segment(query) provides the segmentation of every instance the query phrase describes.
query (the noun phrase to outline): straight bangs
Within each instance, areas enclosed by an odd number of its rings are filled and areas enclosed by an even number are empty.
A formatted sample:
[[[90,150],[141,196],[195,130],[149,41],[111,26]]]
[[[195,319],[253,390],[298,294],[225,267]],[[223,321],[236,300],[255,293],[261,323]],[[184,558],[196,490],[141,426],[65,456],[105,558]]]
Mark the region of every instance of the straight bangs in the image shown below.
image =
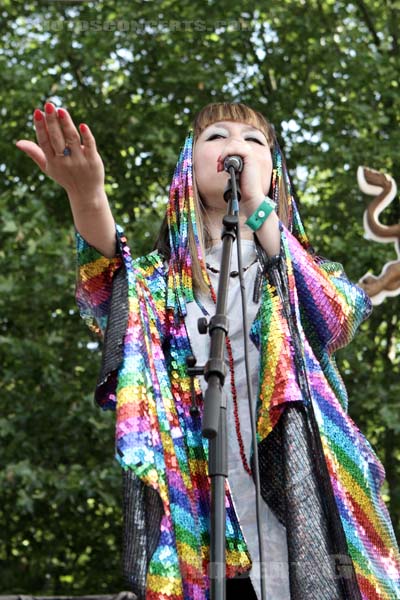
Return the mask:
[[[272,127],[261,113],[256,111],[244,104],[238,103],[213,103],[204,107],[196,116],[193,123],[194,138],[197,139],[201,132],[212,124],[221,121],[230,121],[241,122],[256,128],[260,130],[265,136],[271,149],[274,143],[274,135]]]

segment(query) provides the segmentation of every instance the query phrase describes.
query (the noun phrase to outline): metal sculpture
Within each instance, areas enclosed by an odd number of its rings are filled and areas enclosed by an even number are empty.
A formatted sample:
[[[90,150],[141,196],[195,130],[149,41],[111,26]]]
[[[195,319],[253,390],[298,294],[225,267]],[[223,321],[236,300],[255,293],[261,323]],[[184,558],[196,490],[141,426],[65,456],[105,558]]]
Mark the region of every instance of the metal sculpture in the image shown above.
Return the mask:
[[[374,305],[381,304],[386,297],[393,297],[400,294],[400,223],[388,226],[380,223],[379,216],[396,197],[397,193],[397,184],[391,176],[366,167],[360,166],[357,171],[357,178],[360,189],[366,194],[374,196],[364,213],[363,223],[365,232],[365,237],[380,243],[393,243],[397,254],[397,259],[386,263],[383,267],[380,274],[376,276],[368,272],[360,278],[359,285],[366,291]]]

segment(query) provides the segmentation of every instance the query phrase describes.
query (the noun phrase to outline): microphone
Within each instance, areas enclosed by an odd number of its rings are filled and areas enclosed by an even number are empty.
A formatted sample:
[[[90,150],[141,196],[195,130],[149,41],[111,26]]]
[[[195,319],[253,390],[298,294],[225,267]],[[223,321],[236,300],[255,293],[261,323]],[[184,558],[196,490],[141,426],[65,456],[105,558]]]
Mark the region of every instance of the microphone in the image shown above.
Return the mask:
[[[243,167],[243,161],[241,157],[236,155],[231,155],[233,156],[227,156],[224,160],[224,170],[228,172],[232,166],[233,168],[236,173],[240,173],[242,171]]]

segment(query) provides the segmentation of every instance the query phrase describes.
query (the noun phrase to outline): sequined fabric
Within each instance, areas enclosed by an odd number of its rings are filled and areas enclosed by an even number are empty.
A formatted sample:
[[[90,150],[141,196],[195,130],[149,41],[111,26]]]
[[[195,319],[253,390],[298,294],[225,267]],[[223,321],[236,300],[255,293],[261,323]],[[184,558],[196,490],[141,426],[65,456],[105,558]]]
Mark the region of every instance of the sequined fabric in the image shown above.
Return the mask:
[[[205,598],[208,590],[207,568],[208,564],[208,547],[209,483],[207,473],[207,446],[201,435],[201,419],[190,417],[190,382],[186,372],[185,358],[191,352],[183,319],[176,319],[172,311],[163,316],[157,308],[158,304],[165,306],[166,281],[162,260],[155,254],[134,263],[136,289],[128,291],[130,306],[127,331],[125,337],[126,358],[118,375],[117,404],[117,456],[123,467],[131,468],[136,476],[159,493],[163,506],[159,542],[148,565],[146,598],[160,598],[163,594],[168,598]],[[250,562],[229,493],[227,499],[227,573],[231,574],[248,570]],[[138,335],[143,326],[147,337]]]
[[[144,598],[146,594],[146,579],[148,567],[152,556],[158,544],[160,533],[160,525],[163,509],[160,497],[155,489],[144,484],[142,480],[137,477],[131,469],[123,469],[123,514],[124,518],[123,529],[123,573],[133,592],[140,598]]]
[[[257,408],[257,436],[262,450],[281,427],[285,460],[279,467],[286,481],[293,481],[294,489],[277,486],[267,492],[263,481],[265,497],[277,514],[293,514],[293,529],[287,539],[291,549],[290,579],[292,600],[307,598],[385,600],[400,598],[399,554],[390,519],[380,491],[385,473],[371,446],[347,414],[347,395],[332,358],[332,352],[349,342],[360,322],[368,315],[370,307],[364,292],[347,280],[340,265],[314,257],[290,192],[290,184],[282,155],[277,145],[274,150],[273,197],[279,203],[280,188],[285,184],[289,197],[290,228],[281,227],[282,248],[279,267],[265,275],[260,312],[250,332],[260,351],[260,383]],[[191,350],[184,323],[185,303],[193,298],[191,261],[187,243],[190,227],[196,241],[205,281],[209,281],[201,254],[194,213],[191,154],[192,137],[188,135],[173,178],[168,209],[171,255],[166,272],[163,259],[157,252],[133,261],[123,232],[117,231],[121,253],[115,260],[104,259],[78,236],[80,270],[77,295],[81,312],[91,328],[105,330],[110,309],[113,275],[123,266],[127,283],[128,311],[121,364],[110,373],[104,373],[96,397],[102,408],[117,408],[116,442],[117,458],[145,488],[153,489],[160,499],[159,536],[153,554],[144,534],[146,517],[142,509],[129,508],[131,527],[138,527],[138,550],[130,564],[137,562],[136,585],[140,598],[152,599],[205,600],[209,597],[208,552],[209,481],[207,474],[207,445],[201,436],[200,417],[190,417],[189,383],[184,360]],[[249,571],[251,563],[227,487],[227,560],[228,576]],[[316,591],[312,591],[295,571],[309,561],[323,560],[324,576],[317,578]],[[344,562],[350,557],[348,588],[342,578],[332,577],[332,552],[337,555],[338,541]],[[318,455],[325,470],[311,469],[312,441],[318,441]],[[330,494],[334,510],[329,520],[323,504],[326,489]],[[303,415],[313,415],[315,427],[311,443],[308,434],[310,423]],[[311,486],[302,487],[296,472],[305,473]],[[309,534],[313,551],[308,557],[304,541]],[[286,409],[301,406],[308,412],[297,414]],[[301,501],[304,493],[310,493],[310,505]],[[200,388],[196,382],[198,401],[201,407]],[[143,498],[143,487],[136,491]]]
[[[96,333],[100,333],[104,335],[106,329],[111,300],[114,274],[122,266],[122,258],[118,256],[112,259],[107,259],[100,254],[92,247],[78,234],[76,235],[77,244],[77,254],[79,281],[76,290],[76,300],[80,310],[80,314],[90,329]]]
[[[337,528],[338,518],[336,505],[324,472],[324,467],[320,462],[320,454],[311,425],[311,419],[303,403],[291,403],[284,411],[280,420],[272,432],[259,446],[259,456],[262,486],[262,495],[287,530],[291,597],[297,600],[353,600],[361,598],[356,579],[352,561],[348,554],[345,539],[341,527]]]
[[[299,241],[282,227],[282,244],[281,263],[275,272],[271,270],[265,285],[263,301],[258,320],[253,326],[253,338],[261,350],[261,378],[257,427],[260,441],[268,439],[289,404],[303,402],[316,420],[324,457],[331,485],[326,489],[326,493],[333,493],[338,515],[345,535],[347,548],[342,545],[339,555],[350,556],[356,574],[359,591],[363,599],[400,597],[399,567],[399,552],[388,512],[379,491],[383,482],[384,470],[372,448],[347,413],[347,396],[341,379],[330,356],[332,351],[348,343],[369,309],[363,292],[346,278],[340,265],[319,259],[303,252]],[[359,597],[351,584],[344,596],[351,599]],[[319,477],[320,485],[325,484],[322,472]],[[262,353],[263,342],[268,351]],[[350,585],[348,576],[345,584]]]

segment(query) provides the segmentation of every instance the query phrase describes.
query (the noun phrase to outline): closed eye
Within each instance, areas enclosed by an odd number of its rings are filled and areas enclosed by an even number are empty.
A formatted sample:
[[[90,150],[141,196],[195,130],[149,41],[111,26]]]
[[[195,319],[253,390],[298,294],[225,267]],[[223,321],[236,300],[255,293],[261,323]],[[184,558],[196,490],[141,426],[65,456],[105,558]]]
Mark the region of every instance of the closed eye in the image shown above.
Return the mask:
[[[215,133],[208,137],[206,141],[211,141],[215,139],[221,138],[224,139],[225,137],[224,135],[216,133]],[[250,137],[246,138],[246,141],[253,141],[263,146],[265,145],[261,140],[255,137]]]
[[[246,138],[246,141],[254,141],[258,143],[259,144],[264,146],[265,145],[262,141],[257,138],[253,137],[248,137],[250,138]]]
[[[214,133],[216,134],[212,134],[208,139],[207,137],[207,141],[208,141],[218,138],[223,138],[225,137],[221,134]]]

